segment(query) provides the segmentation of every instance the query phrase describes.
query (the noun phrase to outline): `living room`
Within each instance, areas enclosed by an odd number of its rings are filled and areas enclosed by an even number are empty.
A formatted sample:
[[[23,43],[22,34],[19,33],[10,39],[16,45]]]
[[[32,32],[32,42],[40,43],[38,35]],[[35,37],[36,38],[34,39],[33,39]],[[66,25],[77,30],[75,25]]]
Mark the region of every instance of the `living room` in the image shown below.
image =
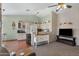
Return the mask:
[[[57,11],[56,12],[57,6],[55,7],[48,7],[52,5],[57,5],[57,3],[2,3],[1,7],[2,13],[1,11],[2,15],[2,41],[1,39],[2,46],[8,47],[7,49],[11,51],[8,51],[15,54],[16,52],[18,56],[19,55],[24,55],[24,52],[20,51],[22,52],[17,53],[17,51],[18,49],[22,50],[23,49],[27,49],[30,45],[35,48],[33,49],[37,56],[38,56],[42,55],[41,56],[45,55],[44,56],[48,55],[49,56],[70,55],[79,55],[78,53],[79,51],[78,52],[79,46],[78,48],[79,44],[79,29],[78,24],[79,26],[78,22],[79,16],[78,17],[79,11],[78,12],[79,8],[79,4],[77,3],[66,3],[66,5],[69,5],[73,7],[69,8],[66,8],[62,10],[61,9]],[[63,42],[67,44],[64,44],[60,42],[56,42],[57,38],[57,34],[58,36],[58,40],[59,38],[59,31],[60,33],[59,29],[67,29],[65,30],[69,29],[70,31],[68,32],[73,31],[70,33],[74,33],[70,35],[71,37],[69,38],[68,36],[66,39],[68,38],[72,41],[70,42],[65,41]],[[57,52],[60,50],[61,51],[62,47],[64,50],[61,52]],[[72,44],[70,45],[68,45],[68,42]],[[74,44],[76,45],[72,46],[74,42],[76,43]],[[73,41],[73,38],[75,38],[75,41]],[[67,34],[67,31],[64,33]],[[14,47],[18,47],[18,48],[14,48]],[[52,50],[53,48],[53,52],[51,52]],[[30,37],[30,38],[28,37],[29,35]],[[61,4],[60,6],[62,6]],[[28,43],[29,41],[29,45]],[[7,43],[8,42],[10,43]]]

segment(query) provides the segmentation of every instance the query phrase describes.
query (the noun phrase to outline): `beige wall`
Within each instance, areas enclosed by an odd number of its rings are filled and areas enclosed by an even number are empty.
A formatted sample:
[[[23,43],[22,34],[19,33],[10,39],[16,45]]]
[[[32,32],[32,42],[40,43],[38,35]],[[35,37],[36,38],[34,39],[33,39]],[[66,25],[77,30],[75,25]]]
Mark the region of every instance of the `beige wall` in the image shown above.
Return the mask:
[[[78,8],[75,6],[74,5],[71,9],[67,9],[63,10],[62,11],[58,16],[58,21],[59,19],[58,24],[58,28],[73,28],[74,35],[76,38],[76,42],[78,46],[79,44],[79,8]],[[72,22],[72,24],[63,24],[65,22],[67,23]],[[61,23],[62,23],[62,25],[60,25]],[[57,34],[58,34],[58,33],[57,32]]]
[[[1,22],[2,18],[1,18],[1,3],[0,3],[0,41],[1,41],[1,29],[2,29],[1,24],[2,21]],[[1,43],[1,42],[0,42]],[[1,44],[0,45],[1,45]]]
[[[58,19],[57,21],[58,15],[57,14],[53,12],[52,15],[52,22],[51,20],[52,24],[51,22],[52,28],[52,32],[50,32],[50,42],[56,41],[56,37],[57,33],[56,35],[57,31],[57,27]]]

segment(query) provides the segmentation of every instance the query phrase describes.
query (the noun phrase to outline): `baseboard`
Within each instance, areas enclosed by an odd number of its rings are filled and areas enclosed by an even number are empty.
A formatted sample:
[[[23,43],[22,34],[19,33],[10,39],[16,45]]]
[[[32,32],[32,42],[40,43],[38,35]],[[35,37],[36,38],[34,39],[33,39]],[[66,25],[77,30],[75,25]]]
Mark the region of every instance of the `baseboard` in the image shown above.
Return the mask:
[[[26,39],[16,39],[19,40],[28,40]]]
[[[6,41],[14,41],[18,39],[10,39],[6,40],[1,40],[5,42]]]
[[[49,42],[50,43],[56,42],[56,40]]]

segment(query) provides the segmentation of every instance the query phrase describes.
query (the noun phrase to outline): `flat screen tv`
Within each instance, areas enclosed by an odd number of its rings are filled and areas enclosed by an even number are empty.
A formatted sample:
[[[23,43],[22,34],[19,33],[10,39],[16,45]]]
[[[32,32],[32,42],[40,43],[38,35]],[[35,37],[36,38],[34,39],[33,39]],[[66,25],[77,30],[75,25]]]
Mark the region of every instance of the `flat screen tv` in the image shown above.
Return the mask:
[[[71,29],[59,29],[59,35],[62,36],[73,36],[73,30]]]

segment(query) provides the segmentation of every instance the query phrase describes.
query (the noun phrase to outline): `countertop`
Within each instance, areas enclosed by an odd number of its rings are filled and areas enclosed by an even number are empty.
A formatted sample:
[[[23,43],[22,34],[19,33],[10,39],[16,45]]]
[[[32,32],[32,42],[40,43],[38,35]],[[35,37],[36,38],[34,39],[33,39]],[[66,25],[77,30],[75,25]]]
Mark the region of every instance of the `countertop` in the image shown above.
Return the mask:
[[[50,33],[46,32],[38,32],[37,35],[48,35]]]

